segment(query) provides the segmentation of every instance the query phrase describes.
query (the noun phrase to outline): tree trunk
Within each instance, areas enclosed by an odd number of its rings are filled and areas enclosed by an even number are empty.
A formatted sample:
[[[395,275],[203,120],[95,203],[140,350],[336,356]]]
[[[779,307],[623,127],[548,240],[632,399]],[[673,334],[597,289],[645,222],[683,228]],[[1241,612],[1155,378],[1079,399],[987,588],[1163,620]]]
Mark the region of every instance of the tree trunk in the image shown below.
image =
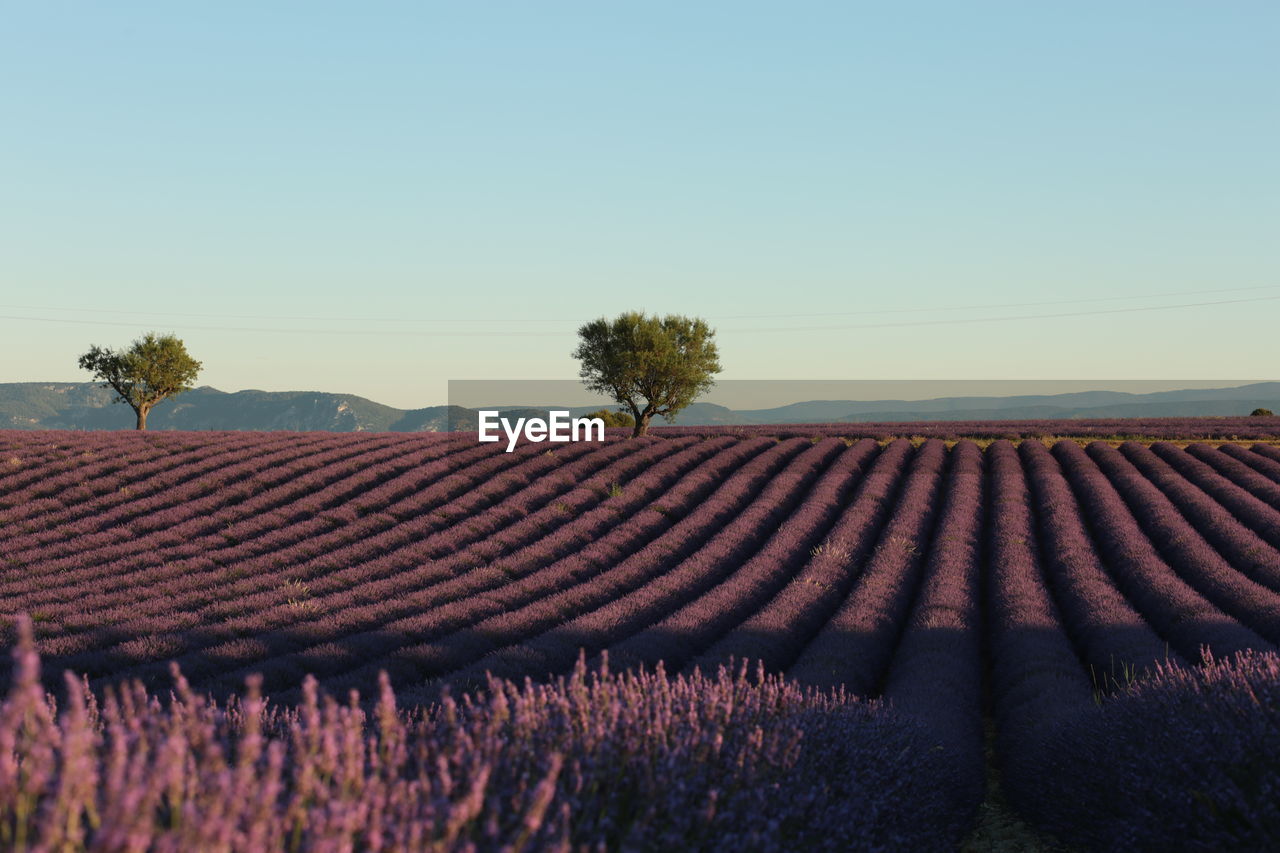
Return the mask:
[[[146,408],[141,407],[134,410],[137,416],[136,423],[136,430],[145,430],[147,417],[149,410]]]
[[[638,437],[646,435],[648,430],[652,414],[648,413],[642,413],[635,420],[632,437]]]

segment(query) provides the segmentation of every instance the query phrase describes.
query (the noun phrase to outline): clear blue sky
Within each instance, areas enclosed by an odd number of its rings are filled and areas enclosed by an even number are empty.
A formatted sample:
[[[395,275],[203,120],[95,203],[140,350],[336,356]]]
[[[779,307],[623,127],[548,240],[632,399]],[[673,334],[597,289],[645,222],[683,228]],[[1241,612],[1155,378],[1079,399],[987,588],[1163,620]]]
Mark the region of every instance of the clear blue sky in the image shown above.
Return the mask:
[[[1280,3],[1251,2],[566,3],[60,2],[7,3],[0,31],[0,381],[81,381],[75,358],[92,343],[120,347],[145,330],[176,331],[206,366],[199,381],[219,387],[345,391],[403,407],[444,402],[446,379],[575,377],[575,330],[583,321],[629,309],[702,315],[718,328],[725,378],[1275,378],[1280,372]]]

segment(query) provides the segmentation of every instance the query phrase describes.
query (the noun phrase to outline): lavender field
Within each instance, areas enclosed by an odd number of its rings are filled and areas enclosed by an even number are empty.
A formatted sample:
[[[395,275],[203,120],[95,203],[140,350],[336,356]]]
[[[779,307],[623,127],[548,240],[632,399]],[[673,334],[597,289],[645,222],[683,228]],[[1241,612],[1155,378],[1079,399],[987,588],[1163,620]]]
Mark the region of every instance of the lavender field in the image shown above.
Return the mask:
[[[988,442],[859,438],[862,424],[784,432],[670,428],[650,438],[564,445],[524,444],[510,455],[467,434],[105,433],[0,432],[0,610],[7,648],[0,676],[0,847],[5,849],[620,850],[957,850],[971,831],[995,773],[1009,802],[1029,823],[1080,849],[1280,849],[1280,450],[1272,444],[1008,441],[1006,423]]]
[[[1114,440],[1135,439],[1257,441],[1280,440],[1280,417],[1238,417],[1092,418],[1013,420],[952,420],[893,422],[857,422],[824,424],[758,425],[670,426],[661,429],[667,436],[726,434],[743,435],[869,437],[882,441],[901,436],[938,438],[951,441],[968,438],[977,440],[1069,437]]]

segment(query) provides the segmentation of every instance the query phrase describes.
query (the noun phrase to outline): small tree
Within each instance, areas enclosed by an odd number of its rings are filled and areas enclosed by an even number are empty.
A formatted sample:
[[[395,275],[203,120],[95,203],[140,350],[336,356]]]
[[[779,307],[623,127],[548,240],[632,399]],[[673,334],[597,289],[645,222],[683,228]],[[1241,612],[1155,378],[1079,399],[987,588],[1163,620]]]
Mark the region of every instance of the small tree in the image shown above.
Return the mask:
[[[182,341],[172,334],[159,336],[152,332],[133,342],[129,349],[118,351],[94,346],[79,358],[79,366],[92,372],[103,385],[114,390],[119,397],[113,402],[127,402],[136,414],[136,429],[145,431],[148,412],[162,400],[190,389],[202,365],[188,354]]]
[[[650,317],[638,312],[627,312],[610,321],[602,317],[579,328],[580,344],[572,355],[582,361],[580,375],[589,390],[610,395],[619,404],[627,407],[634,419],[633,436],[645,435],[653,415],[660,415],[670,421],[700,395],[714,386],[713,375],[721,370],[713,331],[703,320],[676,315]]]
[[[1257,408],[1251,412],[1251,416],[1258,417],[1273,417],[1274,413],[1270,409],[1262,408]]]

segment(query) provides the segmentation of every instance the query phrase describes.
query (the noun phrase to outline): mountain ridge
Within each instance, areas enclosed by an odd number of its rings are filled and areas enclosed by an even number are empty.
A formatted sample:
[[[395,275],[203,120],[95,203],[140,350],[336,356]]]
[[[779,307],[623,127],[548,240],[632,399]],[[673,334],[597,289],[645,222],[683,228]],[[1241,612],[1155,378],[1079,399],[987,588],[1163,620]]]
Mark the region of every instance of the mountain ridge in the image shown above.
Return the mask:
[[[693,403],[676,420],[685,426],[960,420],[1007,420],[1143,417],[1239,417],[1259,407],[1280,411],[1280,381],[1215,389],[1191,389],[1138,394],[1110,391],[1073,392],[1059,395],[1020,395],[1004,397],[945,397],[926,400],[812,400],[772,408],[735,410],[712,403]],[[227,392],[204,385],[157,405],[149,418],[150,429],[216,430],[383,431],[438,431],[476,429],[479,410],[447,405],[400,410],[357,395],[310,391],[273,392],[254,390]],[[131,429],[135,420],[128,406],[114,402],[116,394],[91,382],[0,383],[0,429]],[[566,408],[576,417],[597,410],[600,406],[494,406],[512,417],[529,417],[551,408]]]

